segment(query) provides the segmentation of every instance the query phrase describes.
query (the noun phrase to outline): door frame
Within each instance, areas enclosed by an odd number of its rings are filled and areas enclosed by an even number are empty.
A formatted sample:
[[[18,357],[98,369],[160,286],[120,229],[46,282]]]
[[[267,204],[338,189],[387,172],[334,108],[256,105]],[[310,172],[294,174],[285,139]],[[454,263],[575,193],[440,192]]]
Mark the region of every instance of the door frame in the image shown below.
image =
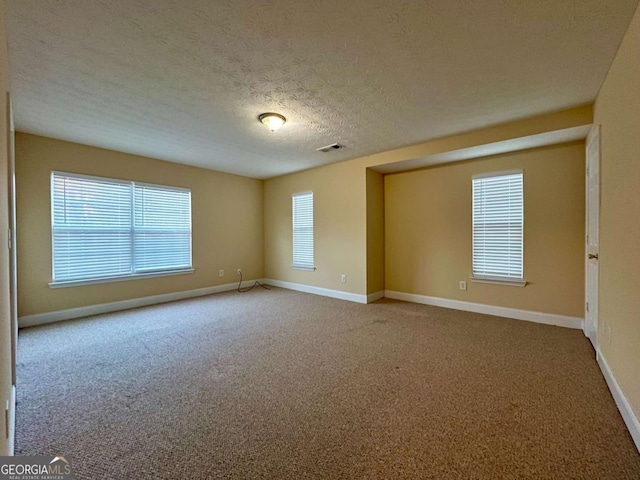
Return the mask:
[[[16,230],[17,226],[16,203],[15,158],[15,131],[11,97],[10,93],[6,91],[7,111],[7,140],[8,172],[9,240],[9,262],[10,272],[9,287],[10,297],[9,301],[10,311],[11,333],[11,358],[12,384],[16,386],[17,341],[18,333],[17,278],[17,259]]]
[[[590,252],[589,230],[590,222],[594,222],[598,240],[597,245],[599,251],[599,241],[601,197],[601,167],[602,163],[601,154],[601,125],[593,125],[587,137],[585,145],[585,159],[586,163],[585,178],[585,315],[583,331],[594,347],[597,357],[599,344],[598,339],[599,279],[599,252]],[[590,198],[590,176],[592,172],[589,168],[592,161],[590,153],[590,148],[593,142],[597,142],[597,204],[595,211],[591,211]],[[589,288],[590,280],[595,281],[595,287],[592,294]],[[593,268],[595,264],[595,278],[591,279]],[[593,318],[593,331],[591,327],[589,318]],[[590,258],[590,254],[596,254],[596,259]]]

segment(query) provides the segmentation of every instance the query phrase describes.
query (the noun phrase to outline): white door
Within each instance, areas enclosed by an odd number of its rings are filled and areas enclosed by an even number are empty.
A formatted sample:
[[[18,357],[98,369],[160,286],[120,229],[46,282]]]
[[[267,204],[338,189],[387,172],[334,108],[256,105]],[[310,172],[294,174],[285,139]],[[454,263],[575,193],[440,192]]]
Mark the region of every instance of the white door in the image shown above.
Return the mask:
[[[585,334],[590,340],[597,352],[598,310],[598,286],[599,236],[600,185],[600,125],[593,127],[587,139],[586,150],[586,250],[585,268],[586,284],[585,295],[586,299],[585,308],[585,324],[584,328]]]

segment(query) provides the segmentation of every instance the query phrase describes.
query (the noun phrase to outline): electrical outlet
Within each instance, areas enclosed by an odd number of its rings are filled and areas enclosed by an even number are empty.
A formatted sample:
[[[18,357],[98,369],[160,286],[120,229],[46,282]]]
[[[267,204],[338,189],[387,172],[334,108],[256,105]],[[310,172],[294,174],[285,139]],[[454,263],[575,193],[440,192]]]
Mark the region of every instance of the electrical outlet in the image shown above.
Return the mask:
[[[341,282],[343,283],[347,283],[347,275],[345,274],[341,274]]]
[[[225,270],[221,269],[219,271],[219,276],[222,277],[224,276],[224,271]]]
[[[467,282],[465,281],[460,281],[459,284],[459,289],[462,291],[466,291],[467,289]]]
[[[242,272],[240,268],[237,269],[237,274],[240,275],[242,274]]]

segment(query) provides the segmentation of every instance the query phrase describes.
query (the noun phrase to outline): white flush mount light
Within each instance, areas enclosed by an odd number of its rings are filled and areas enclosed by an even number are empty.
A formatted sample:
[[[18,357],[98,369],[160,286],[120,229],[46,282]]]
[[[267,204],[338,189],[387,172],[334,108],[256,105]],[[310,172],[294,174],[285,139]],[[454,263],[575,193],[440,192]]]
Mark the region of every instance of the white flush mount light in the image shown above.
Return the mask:
[[[262,124],[263,124],[273,132],[274,132],[283,126],[287,119],[282,115],[275,113],[262,113],[258,118]]]

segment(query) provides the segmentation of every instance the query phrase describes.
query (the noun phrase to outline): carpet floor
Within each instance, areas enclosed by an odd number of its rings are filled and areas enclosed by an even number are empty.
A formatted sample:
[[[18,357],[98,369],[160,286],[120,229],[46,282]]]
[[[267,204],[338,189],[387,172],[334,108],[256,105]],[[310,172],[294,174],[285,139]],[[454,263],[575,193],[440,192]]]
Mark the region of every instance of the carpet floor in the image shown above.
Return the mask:
[[[595,361],[593,350],[581,331],[383,299],[368,306],[275,288],[244,293],[227,293],[21,330],[19,333],[16,455],[55,454],[71,459],[75,479],[418,479],[640,479],[640,458]]]

